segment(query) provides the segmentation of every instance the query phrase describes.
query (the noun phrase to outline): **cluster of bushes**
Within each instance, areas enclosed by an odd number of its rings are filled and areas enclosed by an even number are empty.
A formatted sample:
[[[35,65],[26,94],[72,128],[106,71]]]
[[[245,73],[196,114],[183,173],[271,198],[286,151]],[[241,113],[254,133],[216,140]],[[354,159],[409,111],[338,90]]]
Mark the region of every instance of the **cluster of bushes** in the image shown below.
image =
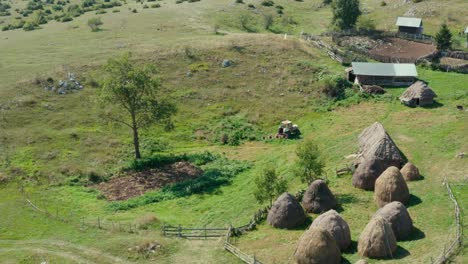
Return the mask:
[[[49,21],[54,20],[61,22],[67,22],[72,21],[74,17],[78,17],[87,12],[96,11],[99,13],[106,13],[105,9],[121,6],[123,4],[118,0],[83,0],[80,4],[72,3],[68,0],[63,1],[61,0],[47,0],[43,2],[40,0],[30,0],[24,9],[15,9],[23,17],[30,17],[27,21],[23,20],[18,16],[18,20],[13,23],[2,26],[2,31],[11,30],[21,28],[28,31],[40,28],[38,25],[45,24]],[[2,8],[5,4],[0,4],[0,16],[2,13]]]
[[[214,134],[215,141],[222,144],[235,146],[240,144],[245,141],[258,140],[261,136],[261,132],[255,125],[250,122],[244,117],[236,115],[232,116],[226,117],[220,120],[213,130]]]
[[[141,171],[145,170],[149,168],[156,168],[161,167],[165,165],[171,164],[176,162],[185,161],[189,162],[197,166],[201,166],[219,159],[219,156],[215,155],[210,152],[203,152],[199,153],[172,155],[155,155],[145,158],[137,159],[133,160],[122,169],[124,171]]]
[[[12,7],[7,3],[1,3],[0,1],[0,16],[8,16],[12,14],[9,11],[9,9]]]
[[[205,161],[205,155],[208,155],[212,160],[202,166],[204,173],[203,175],[195,179],[182,182],[162,188],[163,189],[153,192],[148,192],[141,196],[130,199],[126,201],[117,202],[113,202],[108,205],[111,210],[126,210],[153,203],[170,200],[195,194],[208,193],[213,191],[220,186],[223,185],[229,184],[236,175],[250,168],[248,163],[241,161],[233,161],[220,157],[209,154],[203,154],[201,160]],[[194,158],[193,155],[188,155],[187,158]]]

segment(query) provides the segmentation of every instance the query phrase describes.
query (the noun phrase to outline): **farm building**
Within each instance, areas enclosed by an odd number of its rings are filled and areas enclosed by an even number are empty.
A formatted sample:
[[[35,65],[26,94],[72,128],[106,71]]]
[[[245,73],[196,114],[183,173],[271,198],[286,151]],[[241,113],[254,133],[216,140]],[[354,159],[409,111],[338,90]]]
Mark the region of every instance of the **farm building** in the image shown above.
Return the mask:
[[[402,17],[398,17],[396,24],[398,27],[398,32],[408,34],[419,35],[423,34],[423,26],[422,19],[420,18]]]
[[[406,105],[411,106],[420,106],[429,105],[434,103],[434,98],[437,96],[433,90],[429,88],[427,84],[421,81],[418,81],[409,87],[400,97],[400,101]]]
[[[357,84],[368,85],[381,85],[404,86],[413,84],[418,76],[415,64],[404,64],[382,63],[353,62],[351,67],[346,70],[348,80]]]

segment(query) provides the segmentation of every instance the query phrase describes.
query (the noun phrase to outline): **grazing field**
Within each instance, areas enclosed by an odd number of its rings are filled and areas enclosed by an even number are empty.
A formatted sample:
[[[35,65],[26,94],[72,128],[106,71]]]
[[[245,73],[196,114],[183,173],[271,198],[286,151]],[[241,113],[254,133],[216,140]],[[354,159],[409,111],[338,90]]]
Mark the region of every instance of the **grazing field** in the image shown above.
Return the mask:
[[[328,30],[331,8],[321,6],[321,1],[274,1],[283,7],[283,15],[279,15],[276,7],[264,7],[257,0],[239,4],[226,0],[203,0],[193,3],[162,0],[160,8],[143,8],[141,3],[129,2],[120,7],[120,12],[99,15],[104,23],[101,31],[93,32],[86,25],[87,19],[98,16],[93,12],[87,12],[66,23],[51,21],[34,31],[14,30],[0,32],[0,249],[0,263],[69,263],[84,262],[107,263],[241,263],[223,250],[221,240],[194,241],[162,237],[160,228],[165,223],[190,227],[221,227],[245,225],[256,211],[266,205],[257,203],[254,196],[254,180],[267,166],[273,166],[288,183],[288,192],[294,193],[306,187],[294,173],[297,146],[309,138],[317,144],[325,165],[325,175],[341,206],[340,213],[349,224],[354,242],[377,209],[372,193],[351,187],[351,175],[336,176],[334,171],[350,163],[344,157],[357,151],[357,134],[375,121],[381,122],[407,158],[418,166],[425,179],[409,183],[411,197],[408,209],[417,228],[408,241],[400,242],[395,259],[374,260],[370,263],[428,263],[439,255],[455,234],[453,206],[441,181],[446,177],[454,184],[454,192],[464,211],[468,210],[466,181],[467,159],[456,158],[456,154],[467,151],[468,112],[457,110],[457,105],[468,106],[468,75],[441,72],[418,68],[419,75],[438,95],[435,106],[424,108],[407,108],[396,99],[405,89],[388,87],[386,95],[363,95],[356,89],[348,88],[337,99],[326,96],[327,81],[343,74],[345,67],[330,59],[324,51],[313,48],[297,38],[301,31],[318,34]],[[199,167],[203,170],[216,169],[223,181],[203,182],[209,188],[192,192],[186,187],[181,194],[150,181],[129,184],[118,177],[133,161],[131,133],[126,127],[109,124],[104,118],[99,93],[104,74],[103,65],[107,60],[130,51],[136,64],[150,63],[157,68],[164,92],[178,107],[172,130],[156,124],[142,132],[142,151],[144,157],[212,152],[219,159]],[[361,4],[365,15],[375,19],[378,29],[394,30],[394,17],[407,13],[424,16],[426,33],[434,34],[445,19],[454,30],[468,25],[468,18],[459,13],[467,4],[462,0],[450,0],[450,5],[433,0],[404,4],[399,0],[387,0],[387,7],[380,6],[380,1],[362,0]],[[265,263],[290,263],[297,242],[307,226],[293,230],[276,230],[263,223],[253,231],[237,239],[236,246]],[[73,72],[85,88],[62,95],[42,87],[47,79],[64,80],[69,72]],[[287,119],[299,124],[303,137],[297,140],[270,140],[265,138],[276,133],[279,122]],[[115,199],[99,191],[99,182],[109,192],[125,188],[135,190]],[[352,249],[343,253],[344,263],[353,263],[360,258],[353,243]],[[247,133],[238,141],[222,142],[222,135],[239,136],[230,127]],[[269,12],[275,17],[272,29],[265,29],[264,17]],[[50,212],[50,218],[24,202],[25,195],[40,209]],[[148,171],[150,176],[168,177],[165,171]],[[454,262],[461,263],[468,261],[463,250]],[[247,30],[240,25],[240,16],[248,16]],[[233,66],[222,67],[223,60],[232,60]],[[141,227],[138,231],[126,232],[133,226]],[[199,173],[182,177],[199,178]],[[0,17],[0,21],[7,21],[12,17]],[[318,216],[310,213],[309,218],[313,220]],[[247,4],[253,4],[257,7],[254,11]],[[101,224],[105,228],[92,227]]]

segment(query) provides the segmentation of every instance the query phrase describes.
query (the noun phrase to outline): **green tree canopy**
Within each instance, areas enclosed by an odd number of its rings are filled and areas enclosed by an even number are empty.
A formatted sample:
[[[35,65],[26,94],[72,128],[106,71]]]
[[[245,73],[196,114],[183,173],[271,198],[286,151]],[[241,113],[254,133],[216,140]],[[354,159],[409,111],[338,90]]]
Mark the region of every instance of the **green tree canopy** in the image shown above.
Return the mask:
[[[323,170],[324,166],[323,162],[320,160],[320,154],[317,146],[311,141],[307,139],[303,144],[299,144],[297,149],[296,154],[298,158],[296,162],[296,175],[300,178],[301,182],[309,184],[313,182],[316,179],[323,174]]]
[[[333,26],[340,30],[346,30],[354,28],[358,18],[361,14],[359,6],[360,5],[359,0],[333,0],[332,5],[333,12],[332,25]]]
[[[446,50],[451,49],[452,45],[452,34],[449,29],[447,25],[446,23],[442,24],[438,33],[437,33],[435,38],[437,45],[438,50],[442,50],[442,51]]]
[[[107,74],[101,93],[101,97],[103,101],[108,107],[105,117],[114,122],[122,124],[132,129],[135,152],[135,159],[141,159],[139,137],[139,130],[157,122],[162,122],[166,123],[170,122],[170,118],[176,111],[176,106],[161,97],[159,80],[152,77],[155,72],[155,68],[151,65],[138,66],[130,62],[130,54],[126,54],[121,57],[116,59],[110,59],[105,67]]]
[[[287,183],[284,179],[279,177],[274,167],[270,166],[265,168],[262,174],[260,175],[254,180],[255,184],[254,196],[259,203],[262,203],[269,200],[271,206],[274,198],[275,198],[279,195],[287,190]]]

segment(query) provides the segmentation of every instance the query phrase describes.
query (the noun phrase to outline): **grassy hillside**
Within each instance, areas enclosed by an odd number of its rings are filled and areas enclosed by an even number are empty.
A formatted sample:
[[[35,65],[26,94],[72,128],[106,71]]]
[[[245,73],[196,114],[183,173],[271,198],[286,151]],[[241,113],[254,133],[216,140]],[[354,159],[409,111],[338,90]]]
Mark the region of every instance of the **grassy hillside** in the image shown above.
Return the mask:
[[[346,99],[338,101],[327,98],[321,93],[324,78],[344,73],[344,67],[328,58],[325,54],[290,36],[275,35],[264,28],[264,13],[274,14],[274,31],[297,35],[301,32],[321,33],[327,30],[331,13],[329,7],[320,7],[320,1],[274,1],[285,12],[280,18],[275,7],[262,7],[258,0],[233,5],[233,1],[209,0],[182,4],[160,0],[161,8],[143,9],[142,5],[131,2],[121,7],[119,13],[100,14],[104,23],[101,32],[90,32],[86,20],[97,15],[90,11],[66,23],[50,22],[33,31],[15,30],[0,32],[0,211],[8,216],[0,218],[0,263],[34,263],[41,261],[71,263],[85,260],[100,263],[132,262],[193,263],[239,263],[221,249],[219,241],[187,241],[162,238],[158,229],[162,222],[187,226],[211,226],[244,225],[260,206],[253,197],[253,179],[267,164],[274,164],[289,183],[288,191],[294,192],[305,187],[292,172],[296,147],[304,140],[280,141],[257,140],[236,146],[220,145],[215,129],[231,119],[253,126],[260,135],[274,135],[280,120],[289,119],[300,125],[304,137],[317,142],[326,164],[326,175],[343,208],[342,215],[349,222],[354,242],[377,208],[372,200],[372,193],[352,188],[350,176],[336,177],[333,171],[347,163],[343,157],[357,151],[356,137],[362,129],[376,121],[382,122],[404,154],[420,168],[425,180],[409,183],[412,196],[409,211],[418,230],[409,241],[399,243],[398,260],[381,260],[388,263],[428,263],[454,235],[453,209],[442,184],[443,176],[455,183],[462,182],[468,167],[467,159],[456,159],[454,155],[467,150],[467,114],[456,109],[457,105],[468,105],[467,75],[420,70],[420,78],[428,82],[438,95],[436,107],[411,109],[402,106],[397,99],[403,88],[389,88],[387,96],[365,97],[349,89]],[[93,173],[108,179],[132,160],[130,131],[123,127],[108,124],[99,116],[103,111],[97,99],[105,60],[129,51],[134,54],[135,63],[152,63],[158,68],[164,91],[180,108],[174,119],[175,130],[166,131],[157,124],[144,132],[144,155],[149,156],[151,144],[164,154],[209,151],[234,160],[245,160],[251,168],[233,177],[232,183],[217,187],[214,191],[141,206],[125,211],[114,211],[96,190],[82,185]],[[364,0],[362,4],[364,12],[375,19],[379,28],[391,30],[396,16],[416,7],[415,15],[424,16],[426,31],[433,34],[445,18],[454,29],[468,23],[467,18],[456,11],[466,7],[464,1],[452,0],[441,8],[438,1],[427,0],[417,4],[388,0],[385,8],[377,1]],[[262,224],[253,232],[240,239],[237,245],[266,263],[287,263],[303,230],[279,231]],[[99,218],[108,223],[139,224],[149,213],[157,218],[148,229],[132,234],[89,228],[80,229],[83,217],[88,223]],[[71,70],[86,87],[82,90],[63,96],[46,90],[36,82],[50,78],[62,80]],[[47,218],[20,202],[19,184],[24,184],[29,197],[41,207],[60,215],[72,213],[73,223],[64,223]],[[155,255],[146,256],[127,249],[156,240],[164,248]],[[466,186],[455,186],[455,194],[466,211]],[[249,16],[249,25],[256,34],[246,32],[240,25],[239,17]],[[355,251],[343,255],[350,263],[360,258]],[[224,59],[231,59],[235,64],[228,68],[220,67]],[[462,264],[467,258],[462,255],[456,260]],[[252,3],[257,11],[247,6]],[[135,7],[139,13],[130,12]]]

